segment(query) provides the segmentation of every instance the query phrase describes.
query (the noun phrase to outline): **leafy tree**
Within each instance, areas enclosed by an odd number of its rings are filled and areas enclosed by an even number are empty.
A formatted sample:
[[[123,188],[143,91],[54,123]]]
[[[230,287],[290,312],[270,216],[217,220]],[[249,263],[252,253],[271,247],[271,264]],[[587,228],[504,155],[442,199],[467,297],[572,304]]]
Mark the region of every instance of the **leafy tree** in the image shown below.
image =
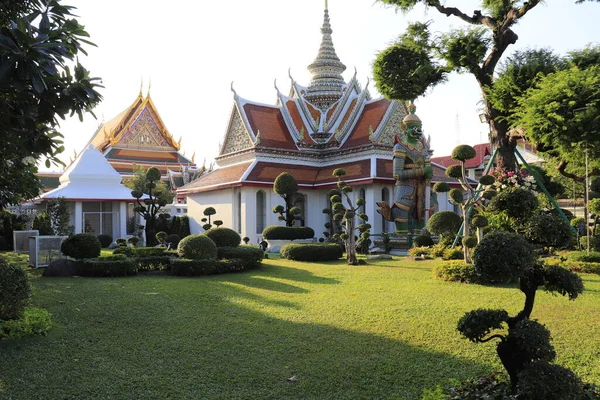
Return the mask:
[[[165,201],[160,199],[161,193],[157,188],[157,183],[160,182],[161,176],[160,171],[154,167],[148,169],[145,178],[145,193],[143,192],[139,190],[133,190],[131,193],[136,200],[137,206],[134,207],[134,211],[141,215],[146,221],[145,229],[147,246],[152,246],[156,245],[156,220],[160,209],[166,205]],[[141,200],[146,193],[147,197]]]
[[[301,211],[297,204],[297,196],[298,186],[294,176],[287,172],[283,172],[275,179],[273,188],[274,192],[281,196],[285,202],[285,206],[278,205],[273,208],[273,213],[279,214],[278,219],[285,222],[287,226],[292,227],[295,222],[295,216],[301,213]]]
[[[386,97],[399,100],[411,100],[423,94],[430,88],[444,81],[447,74],[453,71],[472,74],[481,88],[487,119],[490,125],[492,144],[499,149],[498,166],[503,169],[514,170],[516,164],[513,150],[516,145],[517,134],[511,134],[505,113],[490,101],[489,94],[496,84],[494,74],[500,60],[510,45],[517,42],[518,36],[512,29],[527,14],[543,2],[539,0],[481,0],[481,8],[471,11],[443,4],[440,0],[377,0],[383,3],[395,6],[403,12],[408,12],[420,4],[435,10],[443,15],[456,18],[470,25],[468,29],[454,29],[432,38],[427,24],[418,22],[410,25],[398,41],[378,54],[373,71],[377,88]],[[577,4],[586,0],[577,0]]]
[[[363,223],[357,227],[355,217],[359,209],[365,204],[365,200],[361,198],[356,199],[356,205],[354,206],[349,195],[352,191],[352,187],[345,182],[342,178],[346,173],[344,169],[338,168],[333,171],[333,176],[338,177],[338,184],[339,194],[334,194],[330,199],[332,204],[333,216],[333,220],[341,223],[345,232],[333,235],[335,240],[340,239],[344,241],[346,251],[347,261],[348,265],[358,265],[358,260],[356,255],[357,251],[357,239],[354,234],[357,229],[360,234],[360,240],[365,241],[369,240],[371,226],[368,222],[368,216],[363,213],[357,216]],[[365,242],[367,247],[369,242]],[[346,202],[344,206],[344,198]]]
[[[555,292],[574,300],[583,292],[583,283],[577,274],[557,266],[548,266],[538,261],[531,245],[521,235],[504,232],[494,232],[485,236],[481,243],[474,250],[474,266],[478,274],[486,280],[500,282],[510,280],[519,280],[519,290],[526,296],[523,309],[514,316],[509,316],[507,311],[500,309],[478,309],[468,312],[459,320],[457,330],[468,339],[477,343],[483,343],[496,339],[500,340],[497,346],[497,353],[510,378],[513,391],[527,392],[526,387],[519,387],[520,379],[526,374],[538,374],[538,379],[542,379],[543,374],[539,368],[531,368],[538,363],[547,365],[555,359],[555,352],[550,342],[550,331],[538,322],[530,319],[534,306],[537,289],[542,286],[548,291]],[[568,379],[563,373],[557,372],[555,379],[559,380]],[[533,398],[530,393],[523,398]]]
[[[48,205],[48,212],[50,219],[52,228],[55,235],[69,235],[72,230],[72,226],[69,226],[70,219],[70,215],[69,204],[64,197],[59,197],[59,198],[51,200]]]
[[[134,165],[133,168],[133,176],[124,179],[123,184],[127,187],[145,194],[148,194],[148,188],[146,187],[147,181],[147,174],[149,170],[142,166]],[[160,180],[155,182],[156,186],[153,190],[158,199],[166,204],[172,203],[175,196],[175,193],[166,185],[164,181]]]
[[[59,120],[76,113],[82,119],[84,113],[89,111],[102,100],[97,90],[100,86],[98,78],[93,78],[78,60],[79,54],[86,54],[83,44],[92,45],[87,39],[88,35],[72,13],[73,7],[60,4],[59,0],[37,0],[17,1],[1,0],[0,5],[0,130],[2,134],[3,144],[0,149],[0,208],[37,196],[40,189],[39,179],[35,176],[37,160],[45,158],[47,168],[52,163],[64,165],[57,157],[63,150],[62,135],[59,131]]]

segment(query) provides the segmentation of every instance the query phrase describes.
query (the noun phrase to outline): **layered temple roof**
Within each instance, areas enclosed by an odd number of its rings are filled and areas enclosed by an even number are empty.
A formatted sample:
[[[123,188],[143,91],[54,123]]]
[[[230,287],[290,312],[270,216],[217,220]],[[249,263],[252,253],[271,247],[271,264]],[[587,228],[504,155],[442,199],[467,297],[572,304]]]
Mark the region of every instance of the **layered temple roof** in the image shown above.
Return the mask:
[[[101,124],[89,143],[102,152],[113,168],[122,175],[132,175],[134,165],[140,165],[145,167],[156,166],[165,178],[170,176],[168,171],[174,171],[181,174],[183,167],[195,167],[193,156],[191,160],[179,153],[181,146],[181,139],[175,141],[174,137],[170,134],[157,111],[149,93],[144,97],[141,91],[133,103],[121,113],[109,121]]]

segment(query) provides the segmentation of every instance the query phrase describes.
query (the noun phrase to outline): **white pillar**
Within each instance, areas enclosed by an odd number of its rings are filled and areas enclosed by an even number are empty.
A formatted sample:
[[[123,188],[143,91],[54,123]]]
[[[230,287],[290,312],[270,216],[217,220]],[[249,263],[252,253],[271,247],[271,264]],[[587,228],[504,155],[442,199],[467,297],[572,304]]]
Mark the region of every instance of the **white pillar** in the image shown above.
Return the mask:
[[[127,203],[123,201],[117,204],[119,204],[119,219],[118,228],[116,233],[113,239],[115,240],[118,238],[125,237],[127,233]]]
[[[431,185],[427,184],[425,189],[425,226],[426,226],[430,217],[431,199]]]
[[[376,185],[372,185],[365,188],[365,200],[366,204],[365,211],[369,219],[367,223],[372,225],[371,234],[380,233],[381,229],[380,227],[376,230],[380,224],[380,222],[376,217],[380,215],[376,211],[377,207],[376,202],[379,201],[376,195]]]
[[[74,233],[83,233],[83,219],[82,202],[78,201],[79,202],[75,202],[75,216]]]

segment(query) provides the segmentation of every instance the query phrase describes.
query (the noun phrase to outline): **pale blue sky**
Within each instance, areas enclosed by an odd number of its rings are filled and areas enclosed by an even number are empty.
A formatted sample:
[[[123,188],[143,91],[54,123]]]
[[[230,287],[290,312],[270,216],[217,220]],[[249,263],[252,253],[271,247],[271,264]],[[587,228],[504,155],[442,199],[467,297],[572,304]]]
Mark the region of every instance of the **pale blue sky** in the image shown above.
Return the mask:
[[[189,156],[196,152],[196,162],[201,163],[205,157],[208,163],[216,156],[227,126],[233,102],[230,87],[231,81],[240,97],[273,105],[277,96],[272,82],[276,79],[281,92],[289,91],[288,67],[295,80],[304,85],[309,82],[310,75],[306,68],[316,56],[320,42],[324,0],[259,0],[201,1],[183,0],[168,3],[156,0],[65,0],[65,4],[76,5],[78,15],[98,47],[89,49],[89,57],[81,58],[84,65],[104,81],[104,102],[96,108],[97,121],[88,115],[82,124],[76,118],[62,123],[67,148],[62,158],[68,162],[74,151],[81,151],[102,119],[109,120],[130,105],[139,91],[142,77],[145,91],[151,78],[151,96],[168,129],[176,139],[182,136],[182,150]],[[376,54],[403,32],[409,22],[419,20],[433,20],[433,32],[462,26],[456,18],[446,18],[420,7],[405,16],[370,0],[328,0],[335,48],[340,59],[348,68],[343,76],[349,81],[356,67],[362,86],[372,74],[371,66]],[[488,127],[479,122],[477,108],[481,93],[471,75],[453,75],[446,84],[439,86],[417,101],[417,113],[424,122],[425,133],[431,135],[435,156],[448,155],[457,143],[475,144],[486,140]],[[573,0],[549,0],[531,11],[515,29],[520,38],[517,45],[510,47],[508,52],[529,47],[549,47],[562,54],[590,43],[600,43],[600,3],[575,5]],[[447,0],[448,5],[461,4],[461,9],[472,11],[481,2],[472,0]],[[372,81],[369,87],[373,95],[378,97]]]

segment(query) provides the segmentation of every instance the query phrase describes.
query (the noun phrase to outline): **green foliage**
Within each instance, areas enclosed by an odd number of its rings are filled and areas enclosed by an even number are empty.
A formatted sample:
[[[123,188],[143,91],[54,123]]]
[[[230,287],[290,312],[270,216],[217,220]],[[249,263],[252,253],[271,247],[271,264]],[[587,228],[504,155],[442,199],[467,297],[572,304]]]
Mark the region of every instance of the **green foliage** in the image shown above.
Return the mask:
[[[550,399],[573,400],[577,400],[587,398],[592,398],[583,395],[583,386],[581,380],[569,369],[554,364],[550,364],[543,362],[534,362],[518,374],[519,382],[517,388],[517,394],[521,397],[530,400],[546,400]]]
[[[495,190],[491,189],[486,189],[482,194],[482,198],[486,199],[487,200],[492,200],[497,194],[497,192]]]
[[[496,231],[486,235],[475,249],[473,253],[474,266],[484,282],[507,282],[515,280],[523,276],[525,272],[532,269],[536,261],[536,256],[532,246],[523,236],[513,233]]]
[[[449,195],[450,199],[457,204],[462,204],[464,200],[464,196],[462,191],[459,189],[458,189],[455,188],[450,190]]]
[[[8,320],[17,319],[21,317],[29,301],[31,294],[31,287],[26,272],[21,266],[10,263],[2,256],[0,256],[0,320]]]
[[[544,285],[546,290],[552,292],[556,292],[564,296],[568,295],[569,299],[573,300],[577,298],[579,294],[583,293],[583,284],[581,279],[578,275],[559,266],[549,266],[545,268],[544,279]]]
[[[77,264],[76,275],[80,276],[95,277],[117,277],[133,275],[137,274],[137,269],[133,260],[123,255],[111,255],[109,256],[101,256],[97,258],[90,258],[79,260]]]
[[[140,238],[136,236],[132,236],[128,238],[127,239],[127,243],[131,245],[132,247],[136,247],[140,240]]]
[[[216,211],[214,207],[208,207],[203,211],[203,215],[211,217],[210,216],[217,214],[216,213]]]
[[[61,252],[65,255],[72,258],[77,259],[94,258],[100,256],[102,247],[98,238],[92,234],[85,233],[81,233],[70,236],[61,243]]]
[[[108,248],[112,242],[113,240],[112,236],[107,234],[102,234],[97,236],[102,248]]]
[[[346,175],[346,171],[344,169],[340,168],[335,168],[337,169],[334,169],[333,173],[332,173],[334,177],[340,178]],[[345,183],[344,185],[340,185],[343,186],[339,189],[341,189],[346,186]]]
[[[438,235],[444,236],[448,236],[455,235],[458,231],[460,227],[462,221],[460,216],[454,212],[450,211],[440,211],[433,214],[430,218],[427,225],[427,230],[432,233]]]
[[[70,215],[69,204],[64,197],[61,197],[51,200],[48,204],[47,210],[50,217],[53,234],[62,236],[70,234],[71,228],[69,225],[70,219]]]
[[[62,135],[58,130],[60,120],[76,113],[81,121],[84,114],[101,101],[99,78],[93,78],[79,61],[80,55],[85,54],[84,44],[93,45],[87,40],[88,34],[72,12],[74,8],[62,4],[57,1],[37,1],[2,1],[0,16],[2,30],[0,34],[1,52],[0,80],[2,88],[0,92],[0,130],[2,134],[2,146],[0,150],[0,160],[4,160],[0,167],[0,210],[9,204],[19,204],[22,200],[31,199],[39,195],[41,181],[34,175],[37,171],[36,161],[45,158],[47,169],[53,164],[64,165],[57,156],[64,150]]]
[[[452,150],[451,157],[454,161],[459,161],[464,162],[475,157],[476,153],[475,149],[471,146],[467,145],[460,145],[456,147]]]
[[[477,73],[480,65],[484,60],[490,44],[490,40],[486,32],[483,28],[472,28],[468,29],[459,29],[453,30],[446,34],[441,35],[441,53],[442,57],[447,63],[447,68],[458,72],[466,72]],[[456,160],[464,161],[475,156],[473,150],[473,156],[461,160],[457,158]]]
[[[241,238],[239,234],[234,230],[229,228],[213,228],[203,233],[215,243],[217,247],[235,247],[239,246],[241,242]]]
[[[163,243],[165,242],[168,236],[168,235],[166,232],[162,231],[158,232],[157,232],[155,236],[156,236],[157,241],[162,244]]]
[[[569,225],[564,219],[554,214],[540,212],[533,215],[527,224],[525,231],[526,238],[536,245],[547,247],[552,247],[559,248],[569,246],[574,240],[573,234]]]
[[[180,226],[178,231],[173,233],[177,234],[181,237],[179,238],[184,238],[190,235],[190,230],[189,217],[186,215],[180,217]]]
[[[179,235],[175,234],[170,234],[166,237],[165,241],[166,243],[170,243],[170,246],[172,249],[177,247],[179,243],[180,239]]]
[[[153,255],[151,256],[137,256],[132,260],[134,264],[136,271],[159,271],[166,270],[170,269],[171,263],[171,257],[168,255]]]
[[[215,259],[217,255],[217,246],[210,238],[202,234],[193,234],[195,235],[190,235],[180,241],[177,248],[180,257],[190,259]]]
[[[489,223],[488,219],[484,216],[480,214],[476,214],[472,216],[471,221],[471,225],[475,227],[476,228],[482,228],[487,227]]]
[[[127,244],[127,240],[124,238],[120,238],[115,240],[116,244],[120,247],[125,247]]]
[[[458,260],[463,259],[464,255],[463,250],[462,250],[458,248],[448,248],[443,251],[442,255],[442,259],[445,260]]]
[[[433,269],[433,274],[435,278],[446,281],[452,281],[466,283],[474,283],[478,282],[478,276],[473,265],[465,263],[464,261],[447,261],[437,264]]]
[[[425,246],[416,246],[411,248],[408,251],[408,255],[412,257],[416,257],[423,256],[423,255],[427,256],[431,255],[432,248]]]
[[[523,223],[529,219],[538,205],[538,201],[535,195],[530,191],[522,189],[516,189],[512,190],[504,190],[502,191],[490,201],[487,210],[493,212],[504,211],[508,217],[519,223]]]
[[[53,232],[51,224],[50,216],[46,213],[41,213],[36,216],[33,221],[33,230],[38,230],[40,236],[49,235],[53,235]]]
[[[412,100],[424,94],[429,88],[445,81],[445,72],[441,66],[434,61],[433,49],[430,44],[430,35],[427,24],[421,23],[413,23],[408,26],[404,34],[392,45],[378,54],[373,65],[373,73],[378,91],[387,98],[398,100]]]
[[[309,227],[288,227],[278,226],[273,225],[265,228],[262,233],[262,237],[268,240],[287,240],[306,239],[310,239],[314,237],[314,230]]]
[[[572,252],[568,254],[568,259],[574,261],[589,262],[593,262],[600,263],[600,252],[590,252],[588,255],[587,253],[582,251],[583,252]]]
[[[463,246],[464,246],[470,249],[474,248],[478,243],[478,241],[476,237],[472,236],[466,236],[468,237],[463,237],[462,242]]]
[[[239,260],[243,265],[244,269],[251,269],[260,267],[264,254],[263,250],[259,247],[255,246],[243,245],[242,246],[230,247],[218,247],[217,259]]]
[[[509,331],[507,341],[512,345],[516,346],[516,350],[520,357],[527,363],[540,360],[541,361],[550,362],[554,360],[556,354],[550,342],[551,340],[550,331],[543,325],[534,320],[528,319],[524,319],[517,322]]]
[[[494,176],[490,175],[482,175],[479,180],[479,183],[480,181],[481,185],[486,186],[492,185],[495,181],[495,180]]]
[[[505,310],[497,309],[478,309],[465,313],[458,322],[457,329],[460,333],[472,342],[481,342],[489,334],[494,330],[503,328],[503,324],[507,322],[509,318],[508,314]]]
[[[274,192],[280,195],[285,200],[285,207],[279,206],[274,207],[273,213],[280,214],[277,219],[285,222],[287,227],[292,227],[295,222],[295,216],[300,214],[301,210],[297,205],[303,200],[302,197],[297,195],[298,187],[295,177],[287,172],[283,172],[275,179],[273,188]]]
[[[217,268],[218,260],[214,259],[180,259],[182,258],[173,260],[171,270],[172,275],[179,276],[195,276],[210,275],[216,273]]]
[[[38,335],[44,335],[52,328],[51,314],[44,309],[32,307],[25,308],[22,318],[4,321],[0,320],[0,340],[20,339],[27,336]]]
[[[274,192],[281,196],[285,198],[294,194],[298,191],[298,186],[294,176],[287,172],[283,172],[275,179],[273,188]]]
[[[307,261],[316,262],[337,260],[343,256],[344,249],[341,245],[334,243],[320,243],[318,244],[287,244],[281,247],[280,252],[281,258],[298,261]]]
[[[443,193],[448,192],[450,191],[450,187],[448,184],[448,183],[441,181],[442,182],[437,182],[433,187],[433,191],[437,193]]]
[[[462,166],[458,164],[456,164],[448,166],[445,172],[446,176],[451,177],[449,178],[459,179],[463,177]]]
[[[417,247],[430,246],[432,246],[434,243],[431,237],[427,235],[418,235],[414,237],[413,241],[413,245]]]

